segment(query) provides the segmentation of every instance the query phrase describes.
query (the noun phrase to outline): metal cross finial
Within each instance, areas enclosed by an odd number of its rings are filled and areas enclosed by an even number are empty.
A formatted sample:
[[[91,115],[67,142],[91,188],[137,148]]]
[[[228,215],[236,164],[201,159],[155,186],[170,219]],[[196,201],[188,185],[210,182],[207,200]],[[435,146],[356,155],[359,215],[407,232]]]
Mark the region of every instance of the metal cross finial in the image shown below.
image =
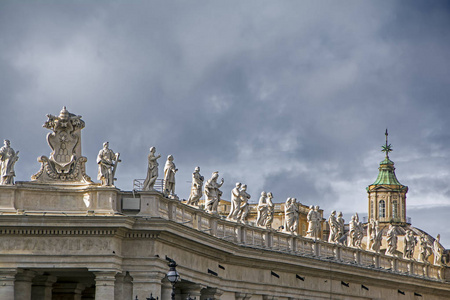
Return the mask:
[[[389,152],[393,151],[391,146],[392,145],[388,144],[388,132],[387,128],[385,133],[386,139],[386,144],[382,146],[382,152],[385,152],[386,154],[386,158],[389,158]]]

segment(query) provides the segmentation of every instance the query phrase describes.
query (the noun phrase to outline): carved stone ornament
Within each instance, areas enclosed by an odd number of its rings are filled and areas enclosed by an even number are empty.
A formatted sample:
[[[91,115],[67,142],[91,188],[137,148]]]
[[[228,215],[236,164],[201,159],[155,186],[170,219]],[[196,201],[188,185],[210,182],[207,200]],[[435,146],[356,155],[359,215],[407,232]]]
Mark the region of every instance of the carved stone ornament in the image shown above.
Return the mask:
[[[41,163],[41,169],[30,178],[34,181],[43,182],[65,182],[88,183],[92,183],[91,178],[85,174],[85,164],[88,158],[81,156],[81,130],[86,126],[81,117],[68,112],[64,106],[59,115],[60,116],[47,115],[48,119],[42,127],[52,130],[47,136],[47,140],[48,144],[52,150],[50,157],[40,156],[37,161]]]

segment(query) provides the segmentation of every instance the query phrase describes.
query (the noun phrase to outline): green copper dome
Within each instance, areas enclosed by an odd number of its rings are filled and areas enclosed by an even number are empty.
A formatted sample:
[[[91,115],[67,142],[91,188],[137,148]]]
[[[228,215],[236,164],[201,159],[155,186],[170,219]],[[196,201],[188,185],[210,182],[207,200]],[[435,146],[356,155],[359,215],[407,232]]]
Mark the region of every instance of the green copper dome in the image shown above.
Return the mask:
[[[393,185],[402,186],[402,185],[398,180],[396,177],[394,164],[387,156],[380,164],[378,177],[372,185]]]

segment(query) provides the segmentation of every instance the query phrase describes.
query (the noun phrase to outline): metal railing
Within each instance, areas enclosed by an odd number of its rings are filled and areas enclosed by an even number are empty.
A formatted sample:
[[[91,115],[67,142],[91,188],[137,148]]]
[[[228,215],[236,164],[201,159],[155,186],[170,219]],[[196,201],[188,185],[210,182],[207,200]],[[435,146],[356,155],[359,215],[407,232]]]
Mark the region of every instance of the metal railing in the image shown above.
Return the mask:
[[[134,179],[133,182],[133,191],[142,191],[144,185],[145,179]],[[162,193],[163,191],[164,183],[164,179],[157,179],[155,182],[154,189]]]

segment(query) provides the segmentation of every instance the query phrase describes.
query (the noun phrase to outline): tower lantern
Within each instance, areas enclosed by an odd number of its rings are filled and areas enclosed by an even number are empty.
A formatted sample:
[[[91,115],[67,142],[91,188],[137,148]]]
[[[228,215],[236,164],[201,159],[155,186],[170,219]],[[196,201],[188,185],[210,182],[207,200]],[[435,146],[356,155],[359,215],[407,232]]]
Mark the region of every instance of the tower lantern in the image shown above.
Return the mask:
[[[398,225],[407,225],[406,212],[406,194],[408,190],[408,187],[401,184],[396,177],[395,172],[394,162],[390,160],[389,155],[393,150],[390,144],[388,144],[388,132],[386,128],[385,137],[386,135],[386,144],[382,146],[382,152],[385,152],[385,159],[380,164],[378,176],[374,183],[367,187],[368,197],[368,217],[369,221],[372,219],[379,222],[381,224],[392,223]]]

